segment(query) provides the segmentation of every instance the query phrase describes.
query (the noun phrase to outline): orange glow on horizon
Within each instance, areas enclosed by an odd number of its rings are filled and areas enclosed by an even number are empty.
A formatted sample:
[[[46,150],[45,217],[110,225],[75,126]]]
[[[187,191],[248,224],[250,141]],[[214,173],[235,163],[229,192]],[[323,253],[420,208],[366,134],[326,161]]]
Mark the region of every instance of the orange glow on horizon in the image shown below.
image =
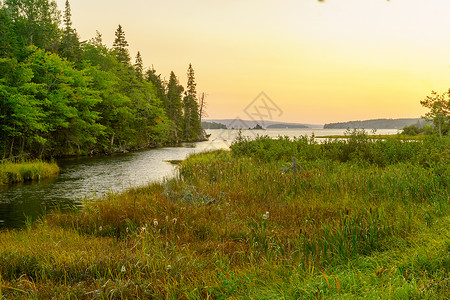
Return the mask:
[[[333,0],[322,2],[311,0],[278,0],[214,1],[198,0],[187,1],[175,0],[158,2],[139,0],[126,2],[115,0],[71,1],[73,24],[83,40],[91,39],[98,29],[103,35],[105,44],[111,46],[117,24],[123,25],[132,58],[140,51],[147,66],[153,66],[165,78],[173,70],[185,86],[187,67],[191,62],[196,73],[197,91],[207,93],[207,112],[210,119],[244,117],[243,109],[263,90],[283,111],[280,121],[321,124],[325,123],[380,118],[407,118],[420,117],[426,111],[419,102],[433,91],[442,92],[450,88],[450,17],[450,0],[402,0],[388,1]],[[65,0],[57,0],[58,6],[63,10]]]

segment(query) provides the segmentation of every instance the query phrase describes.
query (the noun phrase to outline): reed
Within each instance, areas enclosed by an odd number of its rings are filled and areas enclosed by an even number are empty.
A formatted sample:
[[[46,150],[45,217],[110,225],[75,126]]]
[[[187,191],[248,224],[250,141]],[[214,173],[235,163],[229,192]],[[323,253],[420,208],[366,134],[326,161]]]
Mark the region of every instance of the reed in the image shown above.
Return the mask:
[[[8,184],[21,182],[28,181],[39,180],[45,178],[51,177],[59,173],[59,168],[56,163],[52,162],[50,163],[39,160],[30,160],[32,161],[10,162],[6,162],[0,163],[0,184]]]

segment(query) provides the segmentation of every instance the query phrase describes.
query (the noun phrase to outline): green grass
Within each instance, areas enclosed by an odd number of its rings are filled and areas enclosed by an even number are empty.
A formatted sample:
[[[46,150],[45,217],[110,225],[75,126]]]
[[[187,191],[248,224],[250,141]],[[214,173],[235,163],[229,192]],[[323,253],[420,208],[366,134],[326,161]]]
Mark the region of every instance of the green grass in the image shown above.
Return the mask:
[[[44,162],[40,160],[33,160],[35,161],[9,162],[0,163],[0,184],[8,184],[42,179],[56,175],[59,171],[59,168],[56,163],[50,163]]]
[[[131,298],[212,299],[445,299],[450,296],[449,280],[450,266],[450,223],[448,153],[440,140],[426,141],[415,144],[371,141],[353,148],[347,143],[335,141],[335,145],[320,145],[311,140],[286,141],[261,138],[255,141],[243,141],[232,146],[232,151],[218,151],[194,155],[180,164],[179,178],[118,194],[111,193],[101,201],[84,203],[83,209],[67,213],[54,213],[21,231],[13,230],[0,233],[0,294],[6,298],[111,299]],[[382,165],[363,154],[368,149],[392,154],[383,158]],[[291,161],[289,154],[297,153],[301,167],[296,175],[286,168]]]

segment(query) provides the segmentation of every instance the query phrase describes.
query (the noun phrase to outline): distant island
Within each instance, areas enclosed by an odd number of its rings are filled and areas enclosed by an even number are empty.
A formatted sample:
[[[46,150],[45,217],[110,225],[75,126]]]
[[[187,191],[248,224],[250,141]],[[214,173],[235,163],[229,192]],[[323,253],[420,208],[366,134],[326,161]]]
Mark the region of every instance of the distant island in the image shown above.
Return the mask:
[[[201,124],[204,130],[205,129],[227,129],[227,126],[223,124],[215,122],[212,122],[202,121]]]
[[[337,123],[330,123],[324,125],[324,129],[345,129],[349,128],[354,129],[352,128],[365,129],[402,129],[408,126],[415,125],[418,127],[422,127],[427,123],[423,119],[417,118],[405,118],[403,119],[376,119],[360,121],[352,121]]]

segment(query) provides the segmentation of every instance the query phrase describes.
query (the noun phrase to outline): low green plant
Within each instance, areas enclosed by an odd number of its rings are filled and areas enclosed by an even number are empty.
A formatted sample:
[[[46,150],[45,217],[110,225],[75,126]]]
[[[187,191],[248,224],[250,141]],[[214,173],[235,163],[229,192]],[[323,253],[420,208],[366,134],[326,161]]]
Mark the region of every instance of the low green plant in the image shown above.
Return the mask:
[[[59,173],[59,168],[55,162],[50,162],[50,163],[39,160],[34,160],[30,161],[8,162],[0,163],[0,184],[8,184],[29,181],[37,180],[53,176]]]

